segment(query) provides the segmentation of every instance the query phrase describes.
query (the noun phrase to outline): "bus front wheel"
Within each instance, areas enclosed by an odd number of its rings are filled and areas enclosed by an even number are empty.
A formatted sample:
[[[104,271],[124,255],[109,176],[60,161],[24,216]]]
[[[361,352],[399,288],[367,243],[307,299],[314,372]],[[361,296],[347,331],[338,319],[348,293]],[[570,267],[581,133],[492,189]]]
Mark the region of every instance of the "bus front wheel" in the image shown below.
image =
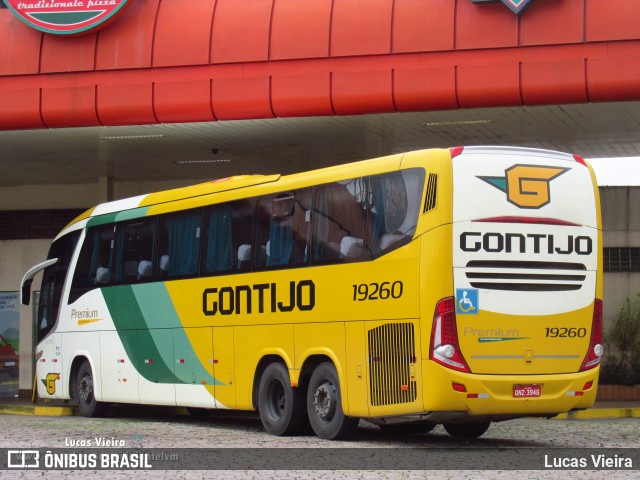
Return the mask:
[[[358,424],[358,418],[347,417],[342,410],[341,392],[337,372],[334,365],[328,361],[317,366],[310,378],[307,394],[307,410],[311,427],[318,437],[331,440],[347,438],[356,431]]]
[[[276,362],[268,365],[261,376],[258,395],[258,407],[261,420],[267,433],[280,436],[298,434],[303,429],[306,421],[305,417],[306,413],[304,406],[304,393],[297,388],[292,388],[288,371],[284,365]]]
[[[484,434],[488,429],[490,425],[491,421],[477,421],[479,422],[459,423],[444,423],[443,426],[449,435],[455,438],[466,439],[473,439],[478,438]]]
[[[81,364],[76,377],[76,396],[78,401],[79,409],[82,415],[86,417],[99,417],[103,416],[107,406],[103,402],[98,402],[95,398],[94,381],[90,363],[86,361]]]

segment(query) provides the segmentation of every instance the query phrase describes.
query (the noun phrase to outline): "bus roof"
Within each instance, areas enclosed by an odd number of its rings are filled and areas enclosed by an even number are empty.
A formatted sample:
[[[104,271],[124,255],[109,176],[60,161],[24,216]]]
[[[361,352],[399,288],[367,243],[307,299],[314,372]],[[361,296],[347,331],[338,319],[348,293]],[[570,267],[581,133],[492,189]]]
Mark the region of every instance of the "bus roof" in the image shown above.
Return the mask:
[[[331,181],[339,177],[347,178],[363,175],[363,167],[368,167],[366,175],[399,168],[401,161],[405,153],[379,158],[355,162],[287,175],[274,174],[268,175],[244,175],[232,176],[190,186],[156,192],[103,203],[89,209],[74,219],[60,232],[58,236],[62,235],[72,226],[83,220],[89,220],[89,225],[106,223],[144,216],[146,210],[156,205],[191,199],[198,197],[272,183],[282,184],[283,188],[304,183],[313,184]],[[441,150],[446,149],[433,149],[432,151]]]
[[[282,176],[274,173],[273,175],[241,175],[222,178],[190,186],[167,190],[103,203],[89,209],[70,222],[63,230],[84,219],[123,212],[130,210],[148,207],[152,205],[221,192],[276,181]]]

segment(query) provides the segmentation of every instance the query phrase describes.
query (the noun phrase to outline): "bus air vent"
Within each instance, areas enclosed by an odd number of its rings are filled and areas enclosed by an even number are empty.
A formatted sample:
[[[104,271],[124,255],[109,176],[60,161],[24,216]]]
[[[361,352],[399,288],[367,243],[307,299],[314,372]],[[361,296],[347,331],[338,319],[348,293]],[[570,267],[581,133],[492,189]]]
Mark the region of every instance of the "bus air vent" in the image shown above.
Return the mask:
[[[438,175],[430,172],[427,183],[427,188],[425,198],[425,203],[423,213],[427,213],[435,208],[437,203],[437,193]]]
[[[414,325],[410,323],[391,323],[379,326],[368,331],[368,357],[370,388],[370,401],[372,406],[376,406],[407,403],[415,401],[417,397],[417,384],[412,375],[412,366],[417,362],[415,350]]]
[[[471,261],[466,264],[465,274],[472,288],[497,290],[542,292],[557,291],[571,291],[580,289],[586,277],[586,269],[585,264],[564,262],[509,261]]]

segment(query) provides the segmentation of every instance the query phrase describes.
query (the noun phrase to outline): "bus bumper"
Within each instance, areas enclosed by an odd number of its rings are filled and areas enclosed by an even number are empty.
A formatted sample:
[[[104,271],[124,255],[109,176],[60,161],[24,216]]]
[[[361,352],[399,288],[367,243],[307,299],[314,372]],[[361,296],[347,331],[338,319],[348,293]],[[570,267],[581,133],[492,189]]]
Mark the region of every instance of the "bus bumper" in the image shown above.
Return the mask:
[[[599,367],[583,372],[560,374],[536,375],[482,375],[459,372],[447,369],[429,360],[423,362],[425,375],[424,390],[424,407],[426,412],[456,412],[465,416],[489,416],[514,418],[528,416],[550,416],[576,409],[583,409],[591,407],[595,401],[597,390]],[[524,394],[537,396],[517,397]]]

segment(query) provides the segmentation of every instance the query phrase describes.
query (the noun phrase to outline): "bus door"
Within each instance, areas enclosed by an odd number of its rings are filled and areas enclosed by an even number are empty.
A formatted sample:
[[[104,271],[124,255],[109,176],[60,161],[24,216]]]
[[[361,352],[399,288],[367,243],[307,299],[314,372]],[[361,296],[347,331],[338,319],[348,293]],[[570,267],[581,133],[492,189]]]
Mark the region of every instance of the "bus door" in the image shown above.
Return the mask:
[[[140,403],[160,405],[176,405],[175,384],[175,372],[173,356],[173,329],[155,328],[147,330],[137,330],[137,337],[138,355],[137,362],[140,374],[139,393]]]
[[[214,345],[214,375],[216,379],[215,393],[216,403],[218,408],[234,408],[236,405],[236,384],[234,354],[234,327],[213,327]]]
[[[73,231],[61,237],[53,242],[46,261],[30,269],[24,276],[21,283],[22,287],[22,303],[26,305],[30,303],[30,289],[33,279],[38,272],[43,271],[41,290],[37,309],[35,330],[37,335],[36,358],[36,377],[38,393],[43,398],[56,398],[64,394],[60,376],[62,368],[62,340],[59,333],[52,334],[57,324],[59,309],[62,298],[62,294],[69,265],[80,235],[80,231]]]
[[[139,382],[138,373],[135,367],[137,363],[136,352],[137,332],[133,330],[124,330],[120,331],[100,331],[100,338],[102,397],[103,401],[115,401],[129,403],[139,403]]]
[[[173,329],[175,375],[176,379],[176,401],[178,405],[191,407],[212,408],[216,407],[213,396],[215,383],[213,373],[214,368],[213,341],[212,327],[189,327],[182,329]]]

